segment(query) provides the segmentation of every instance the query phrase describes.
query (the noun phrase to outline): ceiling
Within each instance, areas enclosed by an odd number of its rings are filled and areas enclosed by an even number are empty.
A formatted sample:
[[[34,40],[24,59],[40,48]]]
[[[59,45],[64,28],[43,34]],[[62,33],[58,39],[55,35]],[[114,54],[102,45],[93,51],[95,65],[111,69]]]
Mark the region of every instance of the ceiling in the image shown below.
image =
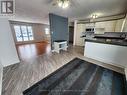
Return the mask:
[[[16,6],[15,10],[16,12],[14,17],[9,19],[12,19],[10,20],[24,21],[36,23],[48,23],[48,14],[51,13],[52,13],[63,16],[68,17],[70,21],[72,21],[78,19],[86,19],[90,18],[91,15],[95,13],[96,14],[101,17],[106,16],[115,15],[127,12],[127,0],[71,0],[71,4],[70,4],[69,8],[64,9],[60,8],[57,6],[52,6],[54,5],[50,2],[53,0],[15,0]]]

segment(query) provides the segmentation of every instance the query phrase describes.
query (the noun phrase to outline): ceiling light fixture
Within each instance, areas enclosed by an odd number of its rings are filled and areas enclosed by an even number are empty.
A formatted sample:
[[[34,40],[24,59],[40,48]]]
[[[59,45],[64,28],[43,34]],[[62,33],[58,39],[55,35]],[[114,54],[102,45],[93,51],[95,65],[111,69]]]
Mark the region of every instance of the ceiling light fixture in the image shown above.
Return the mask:
[[[64,9],[68,7],[69,7],[69,5],[70,1],[68,0],[57,0],[58,6]]]
[[[98,18],[98,15],[94,14],[92,16],[93,20],[94,19]]]

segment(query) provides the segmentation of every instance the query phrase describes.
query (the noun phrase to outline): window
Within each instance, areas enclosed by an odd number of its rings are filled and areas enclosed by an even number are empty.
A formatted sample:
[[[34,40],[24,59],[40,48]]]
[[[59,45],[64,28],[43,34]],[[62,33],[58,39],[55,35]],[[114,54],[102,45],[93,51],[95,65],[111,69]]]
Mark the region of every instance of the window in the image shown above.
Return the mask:
[[[16,33],[16,38],[18,42],[21,41],[27,41],[34,40],[33,35],[32,26],[27,26],[21,25],[23,26],[18,25],[14,25],[15,35]]]
[[[22,34],[20,30],[20,26],[14,26],[16,37],[18,42],[19,41],[23,41],[22,36]]]
[[[45,28],[45,34],[47,34],[48,36],[49,32],[49,28]]]

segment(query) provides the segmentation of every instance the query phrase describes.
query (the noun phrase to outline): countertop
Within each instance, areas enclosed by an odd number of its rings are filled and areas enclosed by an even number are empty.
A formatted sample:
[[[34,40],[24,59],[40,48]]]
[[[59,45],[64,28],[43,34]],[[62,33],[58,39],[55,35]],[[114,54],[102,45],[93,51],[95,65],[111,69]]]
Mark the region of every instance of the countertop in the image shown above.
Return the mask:
[[[101,36],[97,35],[93,37],[95,38],[99,38],[102,39],[100,38],[105,39],[125,39],[125,37],[117,37],[113,36],[115,37],[111,36],[112,37],[108,36]]]
[[[104,40],[92,39],[85,39],[85,42],[91,42],[100,43],[107,44],[116,45],[123,46],[127,46],[127,41],[108,41]]]

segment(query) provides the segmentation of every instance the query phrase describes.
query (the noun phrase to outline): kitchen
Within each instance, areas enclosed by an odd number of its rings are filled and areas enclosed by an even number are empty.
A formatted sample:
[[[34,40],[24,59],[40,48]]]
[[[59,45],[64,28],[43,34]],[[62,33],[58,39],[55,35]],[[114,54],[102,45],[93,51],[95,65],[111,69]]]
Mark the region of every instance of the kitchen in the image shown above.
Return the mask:
[[[76,28],[74,33],[75,33],[74,45],[83,46],[84,46],[84,56],[106,63],[126,69],[127,67],[126,63],[127,61],[125,57],[127,56],[127,36],[127,16],[117,15],[119,16],[113,16],[109,17],[99,18],[94,19],[94,21],[91,20],[91,22],[83,21],[77,21],[75,22],[75,26]]]
[[[125,23],[126,25],[125,21],[127,18],[125,18],[125,14],[121,15],[114,16],[106,17],[99,18],[99,17],[94,19],[92,18],[87,20],[83,20],[75,21],[74,26],[75,30],[74,28],[74,43],[72,44],[80,46],[84,46],[84,38],[82,38],[80,37],[84,35],[81,35],[86,32],[88,30],[92,28],[93,29],[92,31],[96,34],[104,34],[104,32],[126,32],[127,28],[123,26],[126,26]]]

